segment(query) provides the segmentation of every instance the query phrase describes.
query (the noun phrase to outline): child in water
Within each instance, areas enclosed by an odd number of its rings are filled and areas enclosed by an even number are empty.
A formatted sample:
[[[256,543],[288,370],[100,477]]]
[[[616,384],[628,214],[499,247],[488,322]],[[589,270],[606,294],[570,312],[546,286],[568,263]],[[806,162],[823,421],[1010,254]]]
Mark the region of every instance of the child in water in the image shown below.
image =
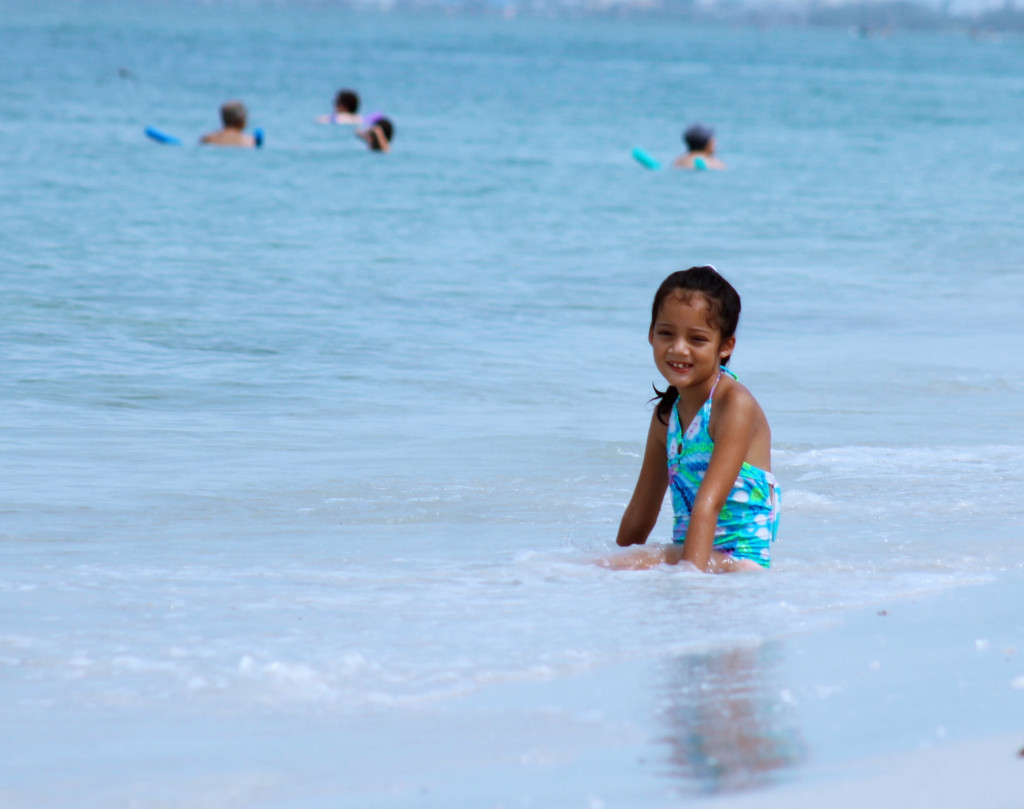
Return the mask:
[[[665,391],[658,393],[638,482],[620,523],[616,544],[622,546],[643,545],[656,523],[667,488],[671,488],[675,519],[672,545],[613,558],[607,565],[617,568],[641,568],[684,561],[705,572],[727,572],[770,567],[770,543],[777,536],[779,488],[770,471],[770,430],[766,417],[754,397],[726,367],[733,350],[741,306],[739,294],[712,266],[701,266],[674,273],[664,280],[654,297],[649,338],[656,366],[669,384]]]

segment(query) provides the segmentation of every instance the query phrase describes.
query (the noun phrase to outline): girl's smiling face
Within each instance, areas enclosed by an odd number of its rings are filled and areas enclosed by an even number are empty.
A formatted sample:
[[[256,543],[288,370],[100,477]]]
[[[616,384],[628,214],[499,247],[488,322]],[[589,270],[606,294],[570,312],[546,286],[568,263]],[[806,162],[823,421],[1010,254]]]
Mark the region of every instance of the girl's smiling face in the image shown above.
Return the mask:
[[[665,298],[649,334],[649,341],[653,349],[656,367],[669,384],[678,390],[699,387],[716,376],[721,362],[732,354],[735,342],[735,336],[723,341],[719,327],[710,320],[711,308],[706,298],[701,293],[682,294],[676,291]]]

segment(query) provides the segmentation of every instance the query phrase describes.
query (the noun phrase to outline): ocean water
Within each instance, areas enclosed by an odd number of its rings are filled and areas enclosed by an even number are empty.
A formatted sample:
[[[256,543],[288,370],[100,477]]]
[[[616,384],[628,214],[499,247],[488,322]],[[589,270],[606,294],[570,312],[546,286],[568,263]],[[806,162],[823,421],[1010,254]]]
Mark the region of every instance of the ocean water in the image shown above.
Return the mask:
[[[10,807],[667,806],[799,778],[817,761],[920,742],[920,725],[893,721],[884,742],[862,725],[846,736],[822,725],[813,693],[801,703],[788,685],[794,638],[815,638],[852,611],[967,589],[1013,596],[1024,564],[1019,493],[1024,483],[1024,289],[1020,259],[1024,252],[1024,54],[1019,41],[908,34],[865,40],[837,31],[700,29],[681,22],[508,20],[347,14],[320,4],[6,3],[0,27],[0,447],[0,710],[7,738],[0,803]],[[601,569],[638,471],[656,374],[645,338],[651,295],[667,272],[711,262],[737,286],[745,302],[733,367],[762,403],[774,430],[773,468],[786,494],[771,574],[710,578],[674,568],[626,573]],[[314,125],[343,85],[396,122],[393,153],[370,155],[347,129]],[[714,124],[725,173],[646,172],[628,154],[638,145],[669,162],[690,121]],[[243,98],[267,142],[259,152],[194,147],[232,97]],[[963,709],[944,725],[951,738],[979,730]],[[182,148],[147,141],[145,125],[182,136]],[[989,715],[984,730],[1011,728],[1011,713]],[[651,541],[669,539],[668,509]]]

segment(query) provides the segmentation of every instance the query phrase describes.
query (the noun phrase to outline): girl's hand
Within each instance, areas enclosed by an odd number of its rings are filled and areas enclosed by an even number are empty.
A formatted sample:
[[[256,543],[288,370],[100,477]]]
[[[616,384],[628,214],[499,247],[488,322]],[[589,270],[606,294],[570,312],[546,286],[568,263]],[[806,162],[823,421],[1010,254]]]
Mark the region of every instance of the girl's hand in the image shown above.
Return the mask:
[[[598,565],[605,568],[615,570],[646,570],[665,564],[675,565],[681,562],[681,548],[675,545],[639,548],[597,560]]]

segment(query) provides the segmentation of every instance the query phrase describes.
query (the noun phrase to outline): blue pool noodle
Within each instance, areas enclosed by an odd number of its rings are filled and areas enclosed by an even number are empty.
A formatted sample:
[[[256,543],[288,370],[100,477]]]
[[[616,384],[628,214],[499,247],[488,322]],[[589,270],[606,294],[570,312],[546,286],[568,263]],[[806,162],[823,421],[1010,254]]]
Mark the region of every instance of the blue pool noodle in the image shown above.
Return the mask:
[[[253,133],[256,148],[262,148],[264,141],[264,133],[262,128],[256,128]]]
[[[181,145],[181,141],[176,137],[160,130],[154,127],[146,127],[145,132],[146,136],[157,142],[170,145]]]
[[[635,147],[632,151],[633,158],[643,166],[649,169],[656,170],[661,168],[661,163],[640,147]]]

